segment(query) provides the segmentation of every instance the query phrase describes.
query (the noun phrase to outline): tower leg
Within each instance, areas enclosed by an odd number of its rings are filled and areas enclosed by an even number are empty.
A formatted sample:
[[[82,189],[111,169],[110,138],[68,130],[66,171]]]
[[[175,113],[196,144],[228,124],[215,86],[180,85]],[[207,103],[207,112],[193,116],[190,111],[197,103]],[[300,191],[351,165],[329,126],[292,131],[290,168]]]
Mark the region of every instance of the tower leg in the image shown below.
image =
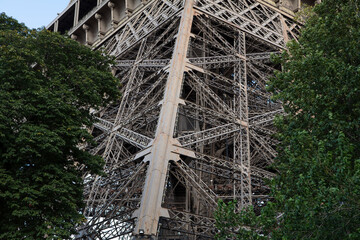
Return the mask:
[[[167,210],[161,207],[165,186],[166,175],[168,171],[168,164],[170,160],[177,160],[179,156],[171,152],[174,148],[175,140],[173,137],[178,107],[180,100],[180,94],[186,62],[186,58],[194,12],[193,5],[195,0],[186,0],[182,15],[175,47],[168,72],[168,76],[157,128],[154,140],[151,146],[151,153],[145,157],[144,161],[148,161],[149,163],[143,195],[142,196],[140,208],[134,214],[138,219],[135,226],[134,235],[156,236],[158,228],[159,220],[160,216],[169,217]]]

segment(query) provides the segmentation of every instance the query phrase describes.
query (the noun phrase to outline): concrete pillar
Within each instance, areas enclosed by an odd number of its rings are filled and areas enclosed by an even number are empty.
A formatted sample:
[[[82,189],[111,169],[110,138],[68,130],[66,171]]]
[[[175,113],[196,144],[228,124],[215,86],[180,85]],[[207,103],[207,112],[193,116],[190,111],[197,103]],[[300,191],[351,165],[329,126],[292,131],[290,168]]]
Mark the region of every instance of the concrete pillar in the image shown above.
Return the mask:
[[[75,3],[74,18],[74,24],[72,25],[76,26],[78,24],[79,18],[79,10],[80,4],[79,0]]]
[[[98,27],[98,32],[97,34],[98,38],[102,39],[103,38],[105,34],[105,30],[106,30],[102,20],[102,18],[101,14],[97,13],[95,15],[95,19],[97,19]]]
[[[134,5],[134,1],[132,0],[125,0],[125,9],[126,15],[131,16],[132,12],[133,12],[135,7]]]
[[[111,15],[111,27],[114,28],[117,24],[118,22],[115,18],[114,12],[115,4],[113,2],[109,1],[108,4],[109,9],[110,7]]]
[[[90,28],[88,25],[84,24],[82,27],[84,31],[85,29],[85,45],[91,45],[92,43],[91,41],[89,32]]]
[[[55,21],[54,26],[54,32],[58,32],[59,21],[57,21],[59,20]]]

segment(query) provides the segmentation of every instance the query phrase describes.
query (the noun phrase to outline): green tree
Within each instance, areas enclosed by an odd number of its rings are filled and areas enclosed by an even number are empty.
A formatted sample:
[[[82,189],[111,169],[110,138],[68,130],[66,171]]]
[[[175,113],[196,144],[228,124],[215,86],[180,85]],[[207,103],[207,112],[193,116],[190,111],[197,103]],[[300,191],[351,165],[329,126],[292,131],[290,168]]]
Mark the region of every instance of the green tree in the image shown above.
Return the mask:
[[[26,26],[22,23],[20,23],[16,20],[10,17],[9,17],[3,12],[4,13],[0,13],[0,31],[11,30],[17,31],[18,32],[25,31],[27,30]]]
[[[93,51],[64,36],[44,30],[40,31],[30,30],[2,13],[0,19],[0,206],[0,239],[64,239],[69,237],[75,224],[83,219],[78,210],[83,206],[82,195],[82,173],[77,166],[84,166],[83,170],[100,174],[103,162],[101,158],[79,150],[78,146],[93,139],[87,130],[95,120],[89,110],[99,108],[118,98],[118,80],[112,76],[109,67],[113,60],[99,52]]]
[[[325,0],[314,8],[303,29],[298,43],[293,41],[288,44],[289,51],[284,53],[279,57],[275,57],[275,61],[283,66],[283,71],[277,73],[271,81],[269,90],[275,94],[275,99],[282,100],[287,116],[277,117],[276,124],[279,129],[278,137],[281,141],[275,165],[281,174],[272,181],[272,195],[275,199],[263,209],[261,217],[251,213],[232,216],[228,220],[223,218],[230,207],[221,203],[218,212],[219,239],[224,239],[232,234],[241,239],[258,239],[270,237],[276,239],[360,239],[360,0]],[[235,227],[242,225],[249,226],[233,234]],[[253,234],[250,238],[243,237],[245,230]]]

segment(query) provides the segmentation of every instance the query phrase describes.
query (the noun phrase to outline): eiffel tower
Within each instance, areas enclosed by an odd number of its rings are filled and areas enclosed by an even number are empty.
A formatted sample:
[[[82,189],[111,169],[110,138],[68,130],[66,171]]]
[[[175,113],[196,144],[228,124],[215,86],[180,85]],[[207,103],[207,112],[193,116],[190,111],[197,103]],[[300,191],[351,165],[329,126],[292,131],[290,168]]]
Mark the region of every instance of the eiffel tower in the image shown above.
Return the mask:
[[[106,163],[104,168],[105,176],[84,175],[86,207],[82,210],[87,220],[79,229],[78,239],[213,239],[216,233],[214,214],[218,200],[231,201],[236,200],[238,209],[253,205],[256,212],[269,200],[269,190],[264,180],[273,178],[275,171],[267,169],[276,155],[273,120],[275,116],[283,112],[281,103],[271,100],[271,94],[266,91],[267,82],[273,71],[281,68],[270,62],[270,55],[279,53],[286,48],[286,43],[299,34],[299,25],[293,21],[293,13],[302,5],[300,0],[274,1],[264,0],[72,0],[64,11],[48,26],[49,30],[68,34],[74,39],[94,49],[102,49],[117,59],[112,72],[122,83],[122,99],[95,114],[98,120],[91,130],[97,145],[87,146],[87,150],[103,157]],[[306,3],[314,4],[313,0]]]

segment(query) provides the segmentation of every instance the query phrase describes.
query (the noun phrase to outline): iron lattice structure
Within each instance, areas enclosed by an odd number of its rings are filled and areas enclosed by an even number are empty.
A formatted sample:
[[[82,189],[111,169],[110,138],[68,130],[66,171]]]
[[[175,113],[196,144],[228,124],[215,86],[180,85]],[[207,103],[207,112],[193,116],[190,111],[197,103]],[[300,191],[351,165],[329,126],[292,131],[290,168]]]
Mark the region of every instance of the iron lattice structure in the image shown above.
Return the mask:
[[[266,91],[267,80],[279,67],[270,62],[270,54],[282,52],[288,40],[296,38],[299,28],[288,15],[277,8],[260,1],[252,0],[153,0],[142,3],[138,10],[117,25],[116,31],[106,37],[100,32],[101,24],[100,20],[97,33],[101,40],[94,48],[103,48],[117,59],[113,72],[122,82],[122,100],[97,113],[98,120],[92,130],[97,145],[86,147],[91,153],[103,156],[106,163],[104,170],[107,176],[84,175],[86,207],[83,212],[88,221],[80,228],[79,239],[122,239],[150,237],[158,239],[212,239],[215,233],[213,212],[217,207],[217,200],[237,200],[239,209],[252,204],[257,211],[268,199],[269,190],[263,180],[274,177],[274,172],[266,170],[276,156],[273,121],[275,115],[283,113],[281,103],[271,100],[271,94]],[[82,40],[88,44],[88,26],[83,24],[86,35]],[[111,1],[102,1],[99,6],[105,5],[114,8]],[[95,15],[96,20],[105,19],[101,17]]]

